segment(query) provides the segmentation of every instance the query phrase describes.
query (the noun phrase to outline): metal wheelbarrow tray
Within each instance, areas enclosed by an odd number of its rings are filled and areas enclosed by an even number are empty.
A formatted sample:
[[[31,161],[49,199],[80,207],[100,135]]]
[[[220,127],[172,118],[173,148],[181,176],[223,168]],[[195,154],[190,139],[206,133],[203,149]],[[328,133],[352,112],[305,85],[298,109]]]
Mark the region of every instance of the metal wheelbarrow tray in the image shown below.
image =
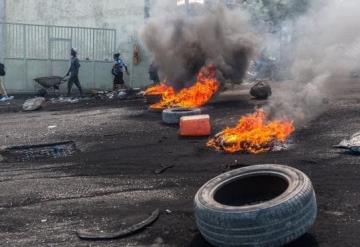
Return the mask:
[[[53,88],[55,89],[59,89],[60,85],[60,84],[64,82],[64,78],[59,76],[52,76],[48,77],[42,77],[36,78],[33,80],[43,87],[47,89]]]

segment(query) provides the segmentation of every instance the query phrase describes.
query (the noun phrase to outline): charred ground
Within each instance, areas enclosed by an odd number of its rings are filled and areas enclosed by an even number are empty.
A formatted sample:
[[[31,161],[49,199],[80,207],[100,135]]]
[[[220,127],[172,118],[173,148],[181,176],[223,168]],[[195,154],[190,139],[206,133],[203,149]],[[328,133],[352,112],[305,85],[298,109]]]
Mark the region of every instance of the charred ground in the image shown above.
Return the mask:
[[[329,110],[296,132],[293,138],[294,145],[287,151],[254,155],[239,154],[227,155],[210,150],[205,147],[206,139],[182,139],[177,136],[177,128],[161,124],[159,113],[150,113],[141,101],[113,102],[93,101],[70,105],[58,104],[49,106],[41,111],[28,114],[21,112],[18,102],[0,107],[0,145],[31,144],[70,140],[75,142],[80,152],[74,156],[58,160],[49,159],[18,163],[0,162],[0,235],[3,246],[195,246],[208,246],[196,229],[192,206],[193,197],[202,184],[211,178],[229,169],[261,163],[272,163],[290,165],[307,173],[314,183],[319,205],[319,217],[311,233],[289,246],[323,247],[328,246],[357,246],[359,241],[358,230],[360,224],[359,167],[359,157],[332,149],[333,145],[360,129],[359,101],[360,86],[350,89],[336,101],[330,102]],[[262,105],[265,101],[254,101],[244,94],[228,96],[206,107],[212,118],[214,133],[226,126],[235,124],[241,115],[252,112],[255,106]],[[99,242],[80,241],[74,232],[79,228],[115,230],[143,219],[156,208],[162,209],[162,213],[158,221],[146,230],[122,240]],[[173,163],[176,166],[159,175],[153,173],[157,168]],[[51,125],[56,125],[56,129],[47,129]]]

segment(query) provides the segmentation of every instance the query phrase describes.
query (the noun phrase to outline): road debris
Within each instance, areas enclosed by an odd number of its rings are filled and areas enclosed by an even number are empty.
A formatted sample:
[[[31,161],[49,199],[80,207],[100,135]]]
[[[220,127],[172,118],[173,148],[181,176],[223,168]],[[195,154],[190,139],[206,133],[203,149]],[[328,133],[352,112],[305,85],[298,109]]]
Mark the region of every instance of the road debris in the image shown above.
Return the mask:
[[[158,175],[163,173],[167,170],[172,168],[176,166],[174,165],[161,165],[160,168],[157,169],[153,172]]]
[[[26,102],[23,105],[23,110],[26,111],[34,111],[40,109],[45,103],[45,98],[41,97],[37,97],[35,98],[24,101]]]
[[[117,93],[117,98],[120,99],[126,99],[126,98],[128,95],[126,92],[122,91],[121,91]]]
[[[121,89],[123,90],[115,91],[95,91],[92,93],[92,97],[102,100],[109,100],[118,99],[123,100],[128,99],[128,97],[135,95],[135,89]]]
[[[14,96],[2,96],[4,97],[0,97],[0,102],[5,102],[3,103],[8,102],[14,99]]]
[[[331,215],[340,217],[344,215],[345,213],[346,212],[334,211],[325,211],[325,213]]]
[[[141,222],[124,229],[117,232],[111,233],[104,233],[103,231],[96,233],[92,233],[85,230],[79,230],[77,231],[77,235],[80,239],[87,240],[105,240],[116,239],[128,236],[137,232],[145,228],[153,223],[158,219],[160,214],[160,210],[156,209],[151,215],[151,216]]]
[[[75,104],[80,102],[80,99],[79,98],[69,97],[61,97],[57,98],[54,98],[50,99],[51,103],[68,103]],[[81,99],[84,100],[86,99]]]
[[[71,141],[61,142],[44,144],[34,145],[30,145],[14,146],[6,147],[0,150],[0,154],[4,157],[7,162],[24,162],[34,160],[50,158],[61,158],[70,156],[76,153],[77,151],[75,143]]]
[[[360,153],[360,132],[358,132],[351,136],[352,137],[348,140],[346,139],[341,141],[339,144],[334,146],[334,148],[345,149],[349,150],[355,153]]]

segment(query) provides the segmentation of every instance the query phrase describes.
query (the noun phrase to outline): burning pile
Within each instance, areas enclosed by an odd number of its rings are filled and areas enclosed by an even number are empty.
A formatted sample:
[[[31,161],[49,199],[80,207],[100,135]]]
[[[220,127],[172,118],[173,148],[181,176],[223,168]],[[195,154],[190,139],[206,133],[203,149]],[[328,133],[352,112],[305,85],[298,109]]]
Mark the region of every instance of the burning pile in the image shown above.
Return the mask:
[[[224,151],[228,153],[244,152],[256,154],[271,151],[275,146],[277,144],[285,143],[287,139],[295,130],[295,128],[292,122],[287,120],[282,120],[268,121],[266,114],[263,110],[259,109],[253,114],[242,117],[236,127],[232,128],[227,128],[223,131],[215,136],[215,138],[210,140],[207,144],[208,147],[211,147],[219,151]]]
[[[162,84],[156,85],[154,86],[149,88],[145,91],[145,95],[160,95],[164,97],[170,97],[174,95],[175,95],[175,90],[170,86],[165,83],[160,83]]]
[[[162,99],[160,102],[150,106],[152,109],[175,108],[190,108],[199,107],[205,105],[215,94],[220,88],[220,84],[216,77],[216,67],[212,65],[208,65],[210,66],[203,67],[198,74],[196,83],[192,86],[188,88],[185,88],[178,92],[175,92],[174,88],[164,83],[150,88],[146,90],[145,95],[161,95]]]

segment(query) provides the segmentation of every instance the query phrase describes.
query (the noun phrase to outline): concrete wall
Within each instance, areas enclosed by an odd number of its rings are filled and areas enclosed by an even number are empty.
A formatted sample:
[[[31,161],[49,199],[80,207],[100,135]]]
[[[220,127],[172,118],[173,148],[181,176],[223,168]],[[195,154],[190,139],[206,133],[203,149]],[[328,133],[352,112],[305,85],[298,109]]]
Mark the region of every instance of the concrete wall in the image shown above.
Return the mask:
[[[3,29],[4,29],[2,25],[0,25],[0,61],[4,61],[3,60],[5,53],[4,48],[5,50],[5,38],[4,33],[5,33]],[[5,0],[0,0],[0,22],[4,22],[5,20]]]
[[[36,24],[55,25],[86,27],[111,28],[117,30],[117,38],[118,50],[122,53],[130,68],[132,76],[126,80],[133,86],[141,86],[148,83],[147,69],[149,62],[146,54],[142,51],[142,63],[138,65],[132,65],[132,56],[133,46],[137,39],[137,32],[145,20],[145,4],[146,0],[0,0],[0,17],[1,15],[1,5],[2,1],[6,1],[6,21],[10,22]]]

